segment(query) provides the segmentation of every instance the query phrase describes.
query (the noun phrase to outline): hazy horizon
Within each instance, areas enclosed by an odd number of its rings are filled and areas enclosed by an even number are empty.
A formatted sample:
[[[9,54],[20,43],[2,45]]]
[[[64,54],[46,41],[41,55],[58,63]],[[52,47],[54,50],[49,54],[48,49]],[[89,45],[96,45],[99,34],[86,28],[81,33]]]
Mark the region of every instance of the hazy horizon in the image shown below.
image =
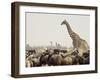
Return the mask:
[[[72,30],[78,34],[82,39],[86,40],[88,44],[90,44],[89,41],[89,34],[90,22],[90,18],[89,16],[81,15],[69,15],[65,14],[67,15],[54,14],[50,14],[36,13],[26,13],[26,44],[28,44],[33,47],[34,46],[47,46],[52,45],[50,44],[51,40],[53,43],[52,43],[53,46],[57,43],[61,45],[61,46],[72,47],[73,45],[72,46],[72,41],[68,33],[66,26],[64,25],[61,26],[61,22],[66,19],[69,23],[71,26]]]

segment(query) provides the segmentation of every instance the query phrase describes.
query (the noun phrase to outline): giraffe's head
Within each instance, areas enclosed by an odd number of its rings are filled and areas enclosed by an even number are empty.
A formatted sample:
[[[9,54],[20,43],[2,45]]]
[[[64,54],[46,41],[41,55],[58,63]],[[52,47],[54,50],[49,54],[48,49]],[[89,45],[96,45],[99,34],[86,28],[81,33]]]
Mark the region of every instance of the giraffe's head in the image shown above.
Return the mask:
[[[61,25],[66,24],[66,20],[64,20],[61,24]]]

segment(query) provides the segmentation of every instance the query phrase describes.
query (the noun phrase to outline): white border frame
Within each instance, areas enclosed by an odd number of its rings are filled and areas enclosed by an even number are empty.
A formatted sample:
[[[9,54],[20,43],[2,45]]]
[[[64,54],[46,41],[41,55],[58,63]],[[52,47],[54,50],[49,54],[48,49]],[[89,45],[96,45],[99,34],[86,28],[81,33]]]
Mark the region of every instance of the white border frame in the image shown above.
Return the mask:
[[[19,74],[37,74],[48,73],[63,72],[71,72],[82,71],[86,71],[95,70],[95,10],[80,9],[66,8],[56,8],[52,7],[54,8],[50,7],[39,7],[33,6],[35,7],[31,6],[20,6],[20,10],[19,13],[20,11],[19,16],[20,14],[19,19],[20,22],[19,27],[20,36],[19,39],[20,39],[19,43],[20,41],[19,46],[20,49],[19,54],[19,65],[20,65],[19,67],[20,71],[19,69]],[[65,66],[49,67],[40,67],[26,68],[25,65],[25,53],[24,55],[25,51],[25,12],[41,12],[56,13],[64,13],[65,15],[65,13],[69,14],[67,13],[72,14],[78,14],[76,13],[90,15],[90,54],[91,52],[90,57],[90,64],[88,65],[73,65]]]

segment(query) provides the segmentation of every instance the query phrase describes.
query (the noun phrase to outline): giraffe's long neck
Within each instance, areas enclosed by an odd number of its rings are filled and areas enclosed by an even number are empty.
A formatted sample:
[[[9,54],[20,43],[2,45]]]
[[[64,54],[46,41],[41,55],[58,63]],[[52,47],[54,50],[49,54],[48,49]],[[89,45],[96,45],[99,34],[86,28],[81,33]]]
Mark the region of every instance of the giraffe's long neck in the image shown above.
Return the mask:
[[[70,24],[66,21],[65,20],[65,24],[67,28],[68,32],[70,36],[74,33],[70,26]]]
[[[75,41],[77,38],[80,39],[79,35],[74,32],[71,28],[69,23],[65,20],[61,23],[64,24],[65,24],[67,28],[69,34],[73,41]]]

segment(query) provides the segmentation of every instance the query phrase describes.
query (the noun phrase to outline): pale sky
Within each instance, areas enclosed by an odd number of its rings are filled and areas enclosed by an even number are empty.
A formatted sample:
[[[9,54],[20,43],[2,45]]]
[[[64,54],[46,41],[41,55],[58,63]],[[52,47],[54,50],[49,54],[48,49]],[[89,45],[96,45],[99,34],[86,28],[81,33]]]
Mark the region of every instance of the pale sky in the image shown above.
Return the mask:
[[[77,33],[80,37],[88,42],[89,45],[89,36],[90,20],[90,16],[86,15],[88,16],[84,15],[69,15],[65,14],[67,15],[61,14],[52,14],[36,13],[26,13],[26,44],[29,44],[31,46],[46,46],[50,45],[50,41],[54,42],[53,43],[53,45],[55,45],[55,41],[56,42],[63,46],[69,47],[73,46],[72,43],[72,41],[68,33],[66,26],[64,25],[61,26],[61,22],[66,19],[69,23],[73,31]]]

